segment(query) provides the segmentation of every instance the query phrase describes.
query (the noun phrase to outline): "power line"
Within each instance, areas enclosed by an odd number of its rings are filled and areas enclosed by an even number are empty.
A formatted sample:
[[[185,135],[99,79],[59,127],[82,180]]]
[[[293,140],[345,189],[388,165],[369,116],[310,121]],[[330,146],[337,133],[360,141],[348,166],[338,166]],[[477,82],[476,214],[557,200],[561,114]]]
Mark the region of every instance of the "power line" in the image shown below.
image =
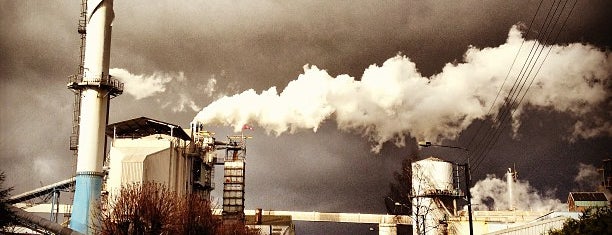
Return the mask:
[[[558,23],[561,18],[569,0],[565,1],[559,12],[561,1],[554,0],[549,9],[546,17],[540,28],[541,34],[536,38],[522,67],[510,90],[500,111],[494,120],[494,127],[482,135],[481,132],[483,124],[481,124],[467,146],[474,150],[469,154],[475,156],[472,168],[477,169],[497,142],[506,124],[510,117],[514,116],[516,111],[534,82],[551,50],[551,46],[541,62],[540,59],[547,43],[548,43]],[[523,41],[511,65],[505,80],[499,90],[493,103],[492,103],[487,116],[490,114],[498,98],[502,91],[508,77],[512,70],[524,43]],[[578,0],[576,0],[572,6],[563,23],[557,32],[553,42],[556,42],[560,34],[567,22]],[[541,1],[530,23],[526,38],[542,5],[543,1]],[[473,141],[482,136],[477,143]],[[533,77],[531,75],[538,66]],[[544,44],[539,43],[541,40]],[[541,65],[537,66],[538,62]]]
[[[512,105],[507,109],[512,112],[503,118],[505,118],[513,116],[531,87],[551,51],[554,46],[549,46],[548,51],[544,57],[526,89],[522,94],[519,100],[514,99]],[[549,33],[545,33],[546,37],[544,41],[545,44],[549,42],[550,36],[552,35],[555,28],[561,18],[569,0],[563,4],[563,6],[559,14],[556,18],[554,23]],[[577,3],[577,0],[572,4],[572,6],[560,27],[554,39],[552,44],[556,43],[558,39],[574,9]],[[499,130],[497,134],[493,141],[493,143],[486,148],[479,160],[475,166],[476,170],[484,160],[486,156],[492,149],[492,148],[498,140],[501,133]],[[535,67],[532,66],[527,77],[531,76],[531,73]],[[538,59],[536,59],[536,63],[537,62],[544,48],[542,45],[542,50],[538,54]],[[534,62],[534,66],[537,64]],[[553,16],[554,19],[554,13]]]
[[[537,45],[535,53],[528,59],[524,65],[525,70],[521,70],[522,74],[520,78],[520,87],[517,92],[514,86],[513,88],[515,92],[511,92],[509,102],[505,103],[506,108],[502,110],[498,123],[501,125],[494,131],[493,138],[489,138],[485,148],[482,148],[479,156],[477,156],[477,162],[475,165],[475,169],[480,165],[488,153],[497,142],[502,132],[505,122],[509,120],[514,114],[516,109],[521,104],[517,101],[526,83],[529,78],[541,55],[545,47],[539,41],[547,42],[562,13],[563,9],[556,20],[554,19],[561,2],[560,0],[559,3],[555,7],[555,2],[551,6],[551,11],[554,6],[554,11],[550,21],[548,21],[550,14],[550,10],[541,29],[544,38],[539,37],[534,43],[534,46]],[[556,22],[550,27],[553,20]],[[567,1],[566,2],[563,8],[565,8]]]
[[[525,76],[526,67],[531,63],[534,57],[534,48],[539,49],[538,41],[542,34],[540,34],[534,41],[529,51],[528,55],[510,89],[509,93],[506,97],[504,103],[501,107],[501,111],[499,112],[494,120],[494,124],[496,124],[492,130],[487,132],[476,146],[474,149],[474,153],[476,153],[476,162],[480,161],[483,157],[483,153],[494,143],[494,139],[498,136],[498,133],[501,133],[501,128],[505,124],[505,120],[507,116],[508,110],[512,109],[511,104],[515,98],[516,92],[518,87],[520,83],[524,83],[523,80]],[[557,0],[555,0],[549,9],[545,18],[544,22],[547,22],[554,7]],[[548,24],[543,23],[540,28],[539,32],[543,32],[544,26]],[[512,69],[512,66],[509,70],[509,74]],[[496,104],[493,102],[492,107]],[[534,16],[535,19],[538,12]],[[503,90],[502,86],[499,90]]]
[[[517,59],[524,44],[525,40],[523,40],[515,56],[508,72],[506,75],[504,80],[497,93],[495,98],[490,107],[485,117],[490,115],[490,114],[493,109],[494,105],[499,97],[508,78]],[[527,38],[528,35],[531,30],[531,28],[540,9],[544,0],[541,0],[537,8],[535,13],[532,18],[530,23],[527,29],[527,32],[525,36]],[[476,132],[472,137],[468,144],[466,145],[468,149],[472,149],[472,144],[478,134],[481,130],[484,124],[480,124]]]
[[[470,149],[473,149],[473,152],[477,153],[482,147],[482,143],[487,140],[490,140],[493,133],[494,132],[488,131],[479,141],[475,146],[471,146],[472,142],[468,145]],[[541,6],[544,0],[541,0],[529,26],[526,33],[525,38],[527,38],[530,32],[537,15],[538,15]],[[525,63],[520,71],[511,88],[509,94],[505,99],[505,103],[508,103],[508,98],[516,86],[518,78],[524,69]],[[515,61],[519,55],[523,45],[526,40],[523,41],[519,50],[515,56]],[[492,104],[487,115],[487,117],[495,106],[496,99]],[[505,85],[505,81],[500,87],[497,95],[501,94],[503,90],[503,85]],[[533,49],[536,42],[535,42],[530,49],[528,59],[532,53]],[[508,74],[509,76],[514,66],[514,61],[509,69]],[[499,120],[499,112],[495,120]],[[474,135],[474,137],[479,136],[479,132]],[[550,13],[550,8],[547,15],[547,17]],[[502,105],[502,112],[504,107]]]
[[[542,40],[541,35],[543,35],[547,38],[548,29],[561,2],[555,6],[555,1],[551,6],[539,32],[543,32],[534,42],[529,52],[529,54],[518,75],[506,99],[501,111],[497,116],[496,121],[498,124],[497,128],[489,135],[489,138],[485,138],[486,142],[485,147],[479,149],[480,155],[477,156],[476,161],[480,161],[484,156],[485,152],[493,146],[494,146],[502,132],[504,125],[510,116],[512,110],[516,108],[516,101],[523,89],[534,67],[538,61],[544,46],[538,42]],[[552,18],[550,14],[554,7]]]

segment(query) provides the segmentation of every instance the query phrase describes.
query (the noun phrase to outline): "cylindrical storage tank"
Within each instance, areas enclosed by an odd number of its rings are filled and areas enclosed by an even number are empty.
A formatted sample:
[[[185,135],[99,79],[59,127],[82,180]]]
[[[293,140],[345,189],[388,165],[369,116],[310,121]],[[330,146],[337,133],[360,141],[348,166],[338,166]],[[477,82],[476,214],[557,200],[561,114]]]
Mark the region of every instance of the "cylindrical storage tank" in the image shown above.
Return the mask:
[[[429,157],[429,158],[412,163],[412,192],[413,196],[420,196],[440,194],[450,194],[454,192],[453,181],[453,163],[433,157]]]
[[[438,234],[447,234],[446,228],[444,225],[449,212],[442,206],[444,202],[440,199],[446,196],[454,194],[453,179],[453,163],[433,157],[411,163],[412,175],[412,217],[414,218],[413,225],[413,234],[431,235]]]

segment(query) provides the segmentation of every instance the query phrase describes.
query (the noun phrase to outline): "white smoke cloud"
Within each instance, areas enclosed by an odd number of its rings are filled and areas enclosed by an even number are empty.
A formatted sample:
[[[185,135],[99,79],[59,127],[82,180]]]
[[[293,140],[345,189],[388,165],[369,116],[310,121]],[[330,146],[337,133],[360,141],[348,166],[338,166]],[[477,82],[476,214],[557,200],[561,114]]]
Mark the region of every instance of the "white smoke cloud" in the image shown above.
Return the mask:
[[[481,180],[474,184],[470,191],[472,195],[472,204],[475,210],[507,210],[509,206],[508,191],[507,182],[492,175],[488,175],[485,179]],[[568,206],[552,196],[542,195],[530,185],[528,181],[518,180],[514,183],[513,194],[513,207],[518,210],[549,211],[568,211]]]
[[[112,76],[124,83],[124,91],[128,94],[132,96],[137,100],[152,96],[166,91],[166,84],[174,80],[180,81],[184,81],[185,79],[183,72],[181,72],[174,74],[158,72],[148,75],[143,74],[135,75],[124,69],[118,68],[113,68],[108,71]]]
[[[341,130],[360,133],[374,143],[373,151],[379,151],[384,142],[392,141],[399,146],[403,146],[405,137],[408,133],[413,137],[435,141],[454,138],[475,120],[488,118],[489,107],[493,107],[491,115],[496,115],[503,103],[503,99],[495,99],[511,64],[522,43],[530,47],[535,41],[524,41],[518,27],[514,25],[509,32],[507,42],[497,47],[479,49],[471,46],[466,52],[462,63],[446,64],[441,73],[425,78],[418,72],[415,64],[406,56],[398,55],[385,61],[382,65],[370,65],[364,72],[360,81],[348,75],[330,76],[326,71],[313,66],[304,66],[304,73],[289,83],[280,93],[275,86],[259,93],[251,89],[235,95],[222,97],[204,108],[194,119],[203,123],[229,125],[238,132],[244,123],[256,124],[277,135],[286,132],[292,133],[300,129],[309,129],[316,131],[323,121],[334,118]],[[597,118],[591,114],[598,105],[612,105],[604,102],[611,97],[607,89],[612,71],[612,60],[609,53],[603,52],[592,46],[580,44],[546,46],[551,52],[536,81],[517,112],[513,116],[514,127],[518,129],[521,111],[524,107],[546,108],[569,113],[584,120]],[[577,122],[573,134],[578,137],[587,137],[612,133],[610,118],[600,118],[600,123],[589,126]],[[523,49],[516,61],[526,61],[528,50]],[[509,93],[511,85],[505,84],[499,97],[504,97]],[[515,66],[510,77],[515,78],[521,66]]]
[[[583,191],[595,191],[601,180],[599,173],[596,167],[592,165],[587,164],[579,163],[578,168],[578,173],[574,179],[574,180],[579,186],[578,190]]]

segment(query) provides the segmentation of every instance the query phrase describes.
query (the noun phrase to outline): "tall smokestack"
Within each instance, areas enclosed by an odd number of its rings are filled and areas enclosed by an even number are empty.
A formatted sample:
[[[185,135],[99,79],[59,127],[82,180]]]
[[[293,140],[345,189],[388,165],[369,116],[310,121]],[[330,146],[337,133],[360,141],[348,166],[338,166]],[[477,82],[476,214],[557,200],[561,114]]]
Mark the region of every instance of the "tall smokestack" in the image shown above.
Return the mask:
[[[111,36],[111,25],[114,18],[113,0],[87,0],[86,27],[86,40],[83,76],[77,76],[77,79],[69,84],[70,88],[81,92],[81,97],[76,180],[76,185],[70,227],[74,230],[87,234],[91,234],[94,220],[93,213],[100,198],[103,174],[102,169],[106,145],[105,128],[107,124],[110,98],[121,94],[123,85],[109,76],[109,63]]]
[[[513,172],[512,168],[508,168],[508,170],[506,174],[507,185],[508,199],[508,210],[512,210],[511,211],[515,209],[514,202],[514,197],[513,193],[514,189],[515,172]]]

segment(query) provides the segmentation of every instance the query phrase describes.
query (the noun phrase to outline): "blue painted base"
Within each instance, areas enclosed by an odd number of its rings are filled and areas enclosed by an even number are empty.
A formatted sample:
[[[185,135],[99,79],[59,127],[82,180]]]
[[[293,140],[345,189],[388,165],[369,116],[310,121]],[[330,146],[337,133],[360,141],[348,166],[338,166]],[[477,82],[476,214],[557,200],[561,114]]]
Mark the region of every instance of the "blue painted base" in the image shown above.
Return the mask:
[[[85,173],[78,173],[76,177],[76,184],[71,219],[70,224],[70,228],[84,234],[89,234],[93,233],[91,227],[93,227],[93,223],[92,212],[96,210],[97,204],[100,198],[102,180],[102,176],[97,174]]]

